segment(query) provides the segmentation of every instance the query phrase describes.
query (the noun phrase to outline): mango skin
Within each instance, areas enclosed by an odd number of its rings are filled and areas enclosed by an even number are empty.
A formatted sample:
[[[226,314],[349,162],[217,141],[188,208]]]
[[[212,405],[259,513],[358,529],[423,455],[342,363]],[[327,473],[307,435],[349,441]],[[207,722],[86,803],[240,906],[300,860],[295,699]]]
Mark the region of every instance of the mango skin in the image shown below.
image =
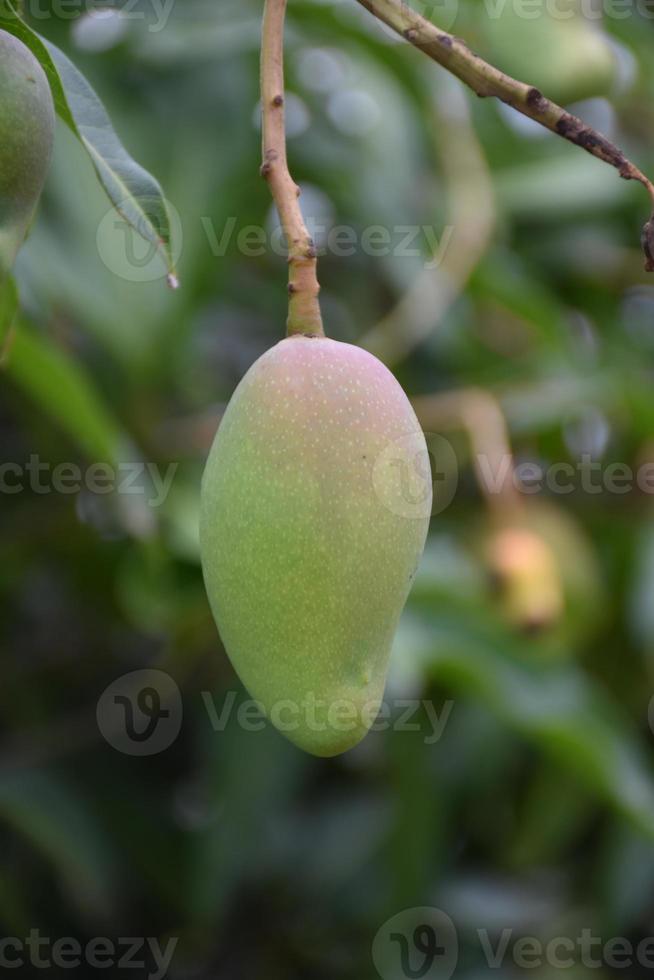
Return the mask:
[[[598,27],[598,22],[585,18],[578,0],[557,0],[557,15],[550,13],[544,3],[533,15],[525,17],[516,5],[507,3],[498,15],[485,18],[484,32],[490,45],[490,58],[506,72],[538,88],[549,98],[562,105],[580,100],[609,94],[617,77],[618,62],[607,38]]]
[[[232,664],[253,697],[260,701],[274,724],[295,744],[318,757],[336,756],[359,743],[374,722],[382,700],[393,637],[424,547],[432,504],[432,488],[427,447],[414,411],[396,379],[376,358],[360,348],[328,339],[293,336],[279,343],[256,362],[242,380],[225,412],[207,462],[202,488],[200,537],[205,582],[214,616]]]
[[[43,188],[50,164],[54,139],[55,117],[52,95],[46,75],[32,52],[19,40],[5,31],[0,31],[0,282],[10,270],[18,251],[26,235]]]

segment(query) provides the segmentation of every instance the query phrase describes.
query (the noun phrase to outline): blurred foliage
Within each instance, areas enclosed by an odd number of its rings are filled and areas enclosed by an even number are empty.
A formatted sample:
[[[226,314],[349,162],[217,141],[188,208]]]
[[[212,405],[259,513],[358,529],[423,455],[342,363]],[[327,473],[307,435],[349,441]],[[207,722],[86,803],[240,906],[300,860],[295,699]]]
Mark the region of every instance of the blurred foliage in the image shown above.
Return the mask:
[[[606,937],[650,935],[654,924],[654,736],[648,722],[654,660],[654,522],[647,492],[548,491],[526,500],[529,521],[549,543],[563,575],[565,602],[560,620],[537,634],[522,632],[505,614],[489,576],[484,543],[494,528],[462,438],[448,433],[459,457],[459,484],[452,504],[434,517],[427,551],[397,638],[388,697],[430,699],[440,713],[453,701],[441,740],[426,745],[424,732],[377,731],[348,756],[328,762],[302,756],[271,729],[213,731],[206,693],[218,709],[239,686],[216,634],[203,590],[197,550],[197,503],[202,464],[222,406],[253,359],[283,336],[285,260],[271,248],[250,256],[243,229],[277,227],[266,186],[257,176],[260,136],[257,126],[259,1],[183,0],[162,25],[156,5],[140,0],[128,16],[61,18],[61,5],[35,5],[30,22],[87,73],[129,151],[161,180],[173,209],[181,290],[171,293],[156,260],[126,262],[126,230],[109,208],[86,157],[62,125],[41,213],[15,269],[23,307],[4,366],[0,401],[3,459],[24,467],[34,453],[46,464],[147,461],[163,469],[177,463],[172,489],[160,507],[147,506],[145,495],[3,492],[1,509],[0,624],[3,652],[0,779],[0,925],[4,935],[94,936],[180,936],[171,976],[207,978],[372,978],[371,941],[384,920],[407,906],[438,905],[459,927],[461,978],[488,971],[472,935],[476,927],[575,937],[583,926]],[[452,202],[472,193],[463,170],[444,166],[454,115],[485,162],[494,227],[475,269],[434,317],[428,292],[412,295],[429,335],[392,366],[410,396],[481,385],[503,406],[518,461],[643,465],[654,453],[654,290],[643,271],[637,236],[646,214],[642,188],[626,184],[601,163],[489,100],[464,99],[444,73],[380,27],[353,2],[292,1],[288,28],[289,156],[320,245],[335,225],[354,229],[358,243],[369,227],[429,229],[441,240]],[[530,81],[556,97],[586,99],[573,109],[624,147],[645,172],[654,172],[652,20],[632,7],[628,16],[576,24],[598,55],[569,51],[553,76],[546,35]],[[419,235],[420,254],[324,254],[320,267],[326,328],[333,338],[357,343],[422,280],[433,242]],[[147,666],[167,670],[183,690],[183,733],[169,750],[148,759],[121,755],[101,739],[94,717],[98,698],[115,677]],[[444,24],[508,70],[529,70],[523,41],[531,22],[494,20],[479,0],[462,0]],[[607,972],[578,967],[575,977]]]

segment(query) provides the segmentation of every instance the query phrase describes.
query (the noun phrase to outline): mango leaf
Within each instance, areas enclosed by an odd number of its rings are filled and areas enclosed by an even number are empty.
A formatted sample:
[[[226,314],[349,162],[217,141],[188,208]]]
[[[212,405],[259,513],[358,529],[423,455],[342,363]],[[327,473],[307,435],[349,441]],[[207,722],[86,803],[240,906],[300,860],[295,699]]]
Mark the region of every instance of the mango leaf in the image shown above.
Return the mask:
[[[27,934],[25,930],[29,931],[30,915],[24,882],[19,871],[5,867],[0,870],[0,918],[9,925],[13,933],[18,935]]]
[[[601,796],[650,838],[654,840],[654,777],[648,768],[633,733],[609,696],[572,663],[543,666],[525,662],[522,647],[509,636],[441,614],[437,617],[405,618],[398,640],[413,657],[441,681],[462,693],[478,697],[506,724],[536,744],[561,767],[573,772],[582,784]]]
[[[7,346],[8,340],[18,309],[18,292],[14,281],[10,276],[0,284],[0,362],[1,362]]]
[[[80,909],[103,915],[113,906],[116,886],[117,857],[109,840],[86,802],[72,785],[45,771],[4,772],[0,780],[0,820],[10,825],[19,833],[56,868],[71,897]]]
[[[25,327],[16,333],[6,368],[6,373],[25,389],[49,416],[57,421],[90,458],[102,462],[113,463],[117,460],[122,439],[119,429],[96,393],[91,382],[81,368],[48,340]]]
[[[130,157],[114,130],[106,110],[92,87],[62,51],[33,31],[17,14],[10,0],[0,0],[0,22],[4,28],[22,41],[35,55],[48,77],[57,113],[69,127],[87,151],[104,189],[119,214],[147,241],[156,248],[166,264],[169,285],[175,289],[178,284],[172,251],[169,215],[161,187],[153,177]]]
[[[203,790],[210,813],[220,812],[220,820],[211,819],[194,835],[190,860],[188,896],[188,914],[197,925],[214,921],[217,909],[223,908],[243,872],[238,855],[241,847],[245,848],[259,868],[270,867],[283,847],[283,829],[290,824],[285,814],[306,765],[306,759],[267,727],[264,731],[248,732],[236,722],[236,714],[217,739],[210,726],[204,725],[206,761],[202,774]],[[216,697],[207,695],[203,698],[207,710],[222,712],[227,694],[216,692]],[[250,772],[251,778],[243,780],[242,771]],[[283,860],[289,859],[283,851]]]

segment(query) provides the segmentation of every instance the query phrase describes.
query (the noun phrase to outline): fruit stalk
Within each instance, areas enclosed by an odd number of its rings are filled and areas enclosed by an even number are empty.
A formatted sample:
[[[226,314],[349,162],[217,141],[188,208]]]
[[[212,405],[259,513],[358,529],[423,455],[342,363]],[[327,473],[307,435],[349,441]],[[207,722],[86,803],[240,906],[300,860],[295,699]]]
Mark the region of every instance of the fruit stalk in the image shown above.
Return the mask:
[[[463,40],[442,30],[414,10],[403,0],[356,0],[368,11],[463,82],[480,97],[496,97],[514,109],[617,169],[622,178],[640,182],[647,190],[654,205],[654,184],[624,154],[621,150],[600,133],[550,100],[535,87],[515,79],[485,61],[471,50]],[[646,258],[646,269],[654,272],[654,214],[643,229],[642,243]]]
[[[412,403],[422,427],[427,431],[438,431],[461,429],[466,433],[471,447],[475,472],[478,484],[494,517],[501,522],[515,519],[522,509],[523,501],[519,492],[507,423],[500,404],[490,391],[479,388],[467,388],[413,399]]]
[[[320,289],[317,277],[317,256],[315,246],[304,220],[299,202],[300,190],[289,172],[286,148],[284,84],[284,28],[287,0],[265,0],[262,35],[261,78],[263,150],[262,176],[268,181],[288,245],[289,279],[289,315],[287,325],[287,335],[324,336],[318,296]]]

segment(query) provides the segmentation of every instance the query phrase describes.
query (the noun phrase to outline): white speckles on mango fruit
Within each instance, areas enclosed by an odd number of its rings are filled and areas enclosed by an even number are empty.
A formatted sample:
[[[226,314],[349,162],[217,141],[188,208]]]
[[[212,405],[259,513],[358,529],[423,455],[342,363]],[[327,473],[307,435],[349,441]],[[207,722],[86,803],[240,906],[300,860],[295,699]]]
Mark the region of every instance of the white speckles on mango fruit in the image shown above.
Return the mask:
[[[350,749],[363,738],[375,718],[382,699],[393,636],[425,543],[431,507],[431,492],[427,448],[415,414],[396,379],[375,357],[356,347],[327,339],[296,336],[286,339],[262,356],[242,379],[226,411],[207,462],[202,491],[201,538],[203,567],[210,602],[225,646],[235,668],[251,695],[262,703],[272,721],[297,745],[318,756],[331,756]],[[412,507],[402,506],[410,486]]]

